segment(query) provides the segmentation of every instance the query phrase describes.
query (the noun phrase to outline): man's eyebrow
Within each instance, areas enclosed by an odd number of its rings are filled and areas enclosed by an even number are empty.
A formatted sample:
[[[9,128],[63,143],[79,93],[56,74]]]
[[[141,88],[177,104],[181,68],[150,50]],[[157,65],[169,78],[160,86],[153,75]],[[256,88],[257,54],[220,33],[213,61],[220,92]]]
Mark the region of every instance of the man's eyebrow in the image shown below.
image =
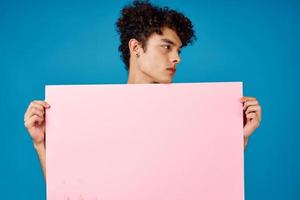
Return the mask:
[[[161,41],[169,44],[175,46],[175,42],[173,42],[173,41],[169,39],[164,38],[162,39],[161,40]],[[179,48],[180,50],[182,46],[179,46]]]
[[[169,44],[174,45],[176,45],[174,44],[176,43],[171,40],[163,38],[163,39],[160,40],[162,41]]]

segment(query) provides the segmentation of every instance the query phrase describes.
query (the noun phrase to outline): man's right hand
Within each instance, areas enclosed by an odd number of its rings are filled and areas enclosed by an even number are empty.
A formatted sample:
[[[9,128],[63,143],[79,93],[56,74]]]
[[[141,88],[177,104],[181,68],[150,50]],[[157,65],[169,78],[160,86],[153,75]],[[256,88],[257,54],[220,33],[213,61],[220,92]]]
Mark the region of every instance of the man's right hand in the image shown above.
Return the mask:
[[[45,146],[45,109],[51,108],[50,107],[50,106],[47,102],[39,100],[36,100],[31,102],[26,111],[24,117],[24,124],[28,131],[33,141],[34,146],[36,147],[41,145]]]

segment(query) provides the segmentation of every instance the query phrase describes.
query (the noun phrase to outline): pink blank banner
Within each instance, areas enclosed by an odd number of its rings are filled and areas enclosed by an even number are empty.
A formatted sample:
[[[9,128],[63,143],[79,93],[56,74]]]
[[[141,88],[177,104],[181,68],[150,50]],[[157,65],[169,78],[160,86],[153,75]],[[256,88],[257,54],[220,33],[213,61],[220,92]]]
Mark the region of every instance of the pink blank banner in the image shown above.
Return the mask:
[[[92,85],[46,86],[46,101],[52,106],[46,113],[46,138],[47,200],[244,200],[243,128],[243,117],[242,104],[238,101],[242,96],[242,82],[229,82],[222,83],[152,84]]]

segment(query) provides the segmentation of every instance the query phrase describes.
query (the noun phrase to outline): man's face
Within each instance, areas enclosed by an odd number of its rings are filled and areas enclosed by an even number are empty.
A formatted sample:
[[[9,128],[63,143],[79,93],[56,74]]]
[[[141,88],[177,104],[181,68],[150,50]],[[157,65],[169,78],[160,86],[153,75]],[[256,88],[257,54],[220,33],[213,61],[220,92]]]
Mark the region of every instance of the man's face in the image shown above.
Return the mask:
[[[176,64],[180,63],[180,58],[179,54],[180,52],[180,48],[182,45],[181,41],[176,32],[169,28],[165,28],[161,30],[163,34],[161,35],[154,33],[148,38],[146,46],[146,50],[141,52],[140,56],[137,62],[140,71],[149,77],[152,82],[161,83],[168,83],[172,82],[173,77],[176,71]]]

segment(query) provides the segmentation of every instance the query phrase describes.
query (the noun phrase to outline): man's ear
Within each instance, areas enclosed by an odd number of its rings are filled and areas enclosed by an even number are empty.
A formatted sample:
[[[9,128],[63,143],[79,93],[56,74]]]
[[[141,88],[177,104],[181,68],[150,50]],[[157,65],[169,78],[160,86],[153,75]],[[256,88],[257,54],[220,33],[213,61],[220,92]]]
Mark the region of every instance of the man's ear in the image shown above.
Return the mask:
[[[140,53],[142,48],[139,41],[135,39],[130,39],[130,41],[128,43],[129,48],[130,52],[130,55],[133,56],[139,57]]]

